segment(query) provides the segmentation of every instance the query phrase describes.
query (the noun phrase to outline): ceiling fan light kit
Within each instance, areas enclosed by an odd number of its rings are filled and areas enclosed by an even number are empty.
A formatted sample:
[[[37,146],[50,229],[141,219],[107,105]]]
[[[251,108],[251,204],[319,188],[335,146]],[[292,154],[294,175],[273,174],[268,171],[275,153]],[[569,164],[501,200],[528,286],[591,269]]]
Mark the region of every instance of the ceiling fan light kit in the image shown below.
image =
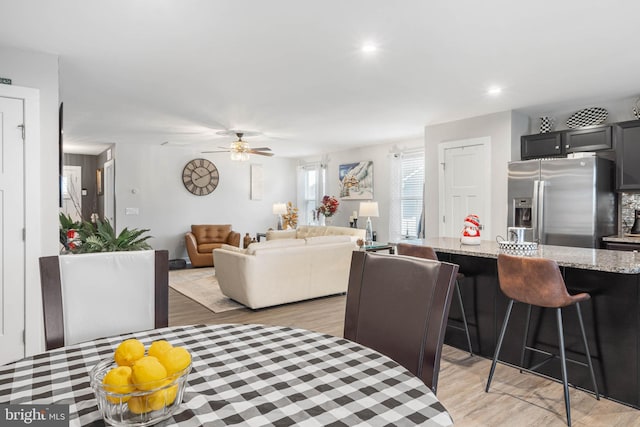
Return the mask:
[[[248,143],[242,140],[242,138],[245,134],[245,132],[235,132],[235,134],[238,138],[238,140],[230,143],[229,148],[222,151],[205,151],[202,153],[230,152],[230,159],[233,161],[245,161],[249,160],[249,155],[254,154],[266,156],[272,156],[274,155],[269,147],[262,147],[251,149]],[[260,134],[257,132],[247,132],[251,135],[255,135]],[[223,131],[226,133],[231,131]],[[219,134],[223,134],[220,131]]]

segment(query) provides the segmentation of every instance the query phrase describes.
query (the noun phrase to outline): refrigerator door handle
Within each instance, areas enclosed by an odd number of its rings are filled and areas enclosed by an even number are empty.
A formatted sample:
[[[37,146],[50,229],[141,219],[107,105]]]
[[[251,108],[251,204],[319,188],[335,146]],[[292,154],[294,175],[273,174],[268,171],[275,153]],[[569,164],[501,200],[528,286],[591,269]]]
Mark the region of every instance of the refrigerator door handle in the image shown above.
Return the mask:
[[[535,179],[533,183],[534,185],[533,189],[532,206],[531,210],[532,214],[533,240],[539,243],[539,230],[540,228],[538,222],[538,201],[539,185],[540,181]]]
[[[538,243],[544,244],[543,237],[544,239],[544,197],[545,181],[541,180],[538,185],[537,201],[538,207],[538,239]]]

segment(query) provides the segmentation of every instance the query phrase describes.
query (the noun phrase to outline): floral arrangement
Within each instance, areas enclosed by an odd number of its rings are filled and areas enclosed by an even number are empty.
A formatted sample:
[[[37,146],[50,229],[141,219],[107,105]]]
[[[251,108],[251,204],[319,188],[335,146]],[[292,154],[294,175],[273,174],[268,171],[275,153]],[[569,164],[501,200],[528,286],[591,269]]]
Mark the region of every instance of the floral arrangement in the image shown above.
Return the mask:
[[[318,213],[323,215],[326,217],[330,217],[335,214],[337,210],[339,205],[339,201],[334,197],[325,195],[322,199],[321,205],[317,208]]]
[[[284,230],[289,228],[294,229],[297,227],[298,219],[298,208],[294,207],[290,201],[286,205],[287,213],[282,215],[283,226]]]

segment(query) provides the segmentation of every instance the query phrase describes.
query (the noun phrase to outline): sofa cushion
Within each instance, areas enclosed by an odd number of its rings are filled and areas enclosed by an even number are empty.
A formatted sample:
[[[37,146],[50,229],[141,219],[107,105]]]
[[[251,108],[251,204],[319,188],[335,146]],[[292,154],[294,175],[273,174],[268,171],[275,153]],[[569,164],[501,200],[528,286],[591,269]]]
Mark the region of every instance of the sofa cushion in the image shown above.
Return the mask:
[[[247,249],[246,255],[255,255],[259,251],[270,249],[274,249],[278,248],[298,246],[303,246],[306,244],[305,240],[299,239],[278,239],[262,242],[252,243]]]
[[[192,225],[191,229],[199,245],[213,243],[225,243],[231,231],[232,226],[229,224],[225,225]]]
[[[346,242],[350,242],[351,240],[350,236],[340,235],[335,235],[331,236],[322,236],[308,237],[304,239],[307,245],[313,245],[326,244]]]
[[[297,229],[289,229],[287,230],[268,230],[266,233],[266,239],[267,241],[279,239],[295,239],[297,236]]]
[[[222,244],[220,247],[220,249],[226,250],[239,253],[245,254],[247,253],[247,249],[241,249],[241,248],[226,244]]]
[[[326,235],[327,227],[323,226],[312,226],[304,225],[297,228],[297,239],[303,239],[309,237],[322,236]]]

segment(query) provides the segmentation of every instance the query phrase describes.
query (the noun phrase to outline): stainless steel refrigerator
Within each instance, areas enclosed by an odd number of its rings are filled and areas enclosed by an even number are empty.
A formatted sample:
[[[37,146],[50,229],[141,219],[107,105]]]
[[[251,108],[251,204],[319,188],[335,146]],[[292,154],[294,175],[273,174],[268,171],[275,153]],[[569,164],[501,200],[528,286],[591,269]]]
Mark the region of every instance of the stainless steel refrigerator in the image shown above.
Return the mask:
[[[614,165],[612,161],[594,156],[581,158],[534,160],[510,162],[508,166],[508,226],[526,227],[525,240],[538,242],[542,244],[594,248],[601,248],[601,237],[616,234],[616,198],[614,188]]]

